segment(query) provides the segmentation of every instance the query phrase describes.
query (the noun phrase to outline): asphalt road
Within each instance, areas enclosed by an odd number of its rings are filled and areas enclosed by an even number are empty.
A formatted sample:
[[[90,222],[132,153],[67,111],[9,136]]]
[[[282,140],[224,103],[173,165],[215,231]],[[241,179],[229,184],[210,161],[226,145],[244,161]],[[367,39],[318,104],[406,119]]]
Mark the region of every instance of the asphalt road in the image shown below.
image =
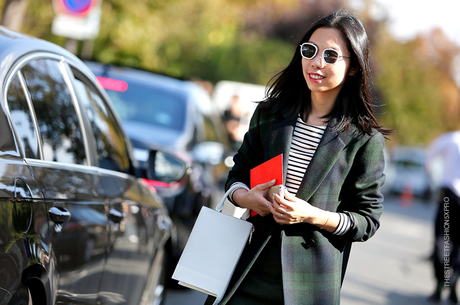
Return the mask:
[[[353,247],[344,284],[342,290],[341,305],[417,305],[432,304],[427,301],[427,297],[434,288],[434,282],[431,264],[428,259],[431,253],[433,236],[433,222],[435,210],[435,204],[418,199],[404,200],[398,197],[386,196],[384,213],[381,219],[381,227],[372,239],[364,243],[355,243]],[[201,305],[206,298],[205,294],[186,289],[168,291],[165,305]]]

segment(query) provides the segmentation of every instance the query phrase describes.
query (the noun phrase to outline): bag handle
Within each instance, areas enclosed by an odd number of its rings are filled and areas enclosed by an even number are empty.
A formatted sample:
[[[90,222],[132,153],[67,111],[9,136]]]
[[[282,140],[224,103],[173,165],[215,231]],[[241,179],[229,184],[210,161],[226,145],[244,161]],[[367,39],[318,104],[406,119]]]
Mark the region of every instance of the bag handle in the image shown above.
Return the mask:
[[[219,203],[216,207],[215,210],[221,213],[224,207],[225,201],[229,195],[237,189],[243,188],[240,186],[242,185],[233,184],[227,191],[222,198]],[[250,209],[246,209],[246,210],[242,216],[241,219],[246,220],[250,215]]]

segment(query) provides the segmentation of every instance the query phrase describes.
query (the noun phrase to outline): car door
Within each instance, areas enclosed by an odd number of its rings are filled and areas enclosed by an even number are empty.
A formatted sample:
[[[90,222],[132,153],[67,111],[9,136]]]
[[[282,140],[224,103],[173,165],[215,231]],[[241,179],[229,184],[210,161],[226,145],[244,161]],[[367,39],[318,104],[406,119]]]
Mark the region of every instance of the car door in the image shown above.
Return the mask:
[[[21,290],[22,282],[41,267],[51,271],[49,258],[50,250],[47,240],[48,222],[47,212],[45,207],[42,193],[33,174],[24,160],[20,147],[15,139],[22,141],[33,140],[36,136],[31,128],[33,124],[24,91],[19,80],[18,75],[13,72],[6,86],[6,105],[7,113],[0,112],[0,128],[1,132],[0,149],[1,153],[0,162],[0,265],[1,272],[0,281],[0,300],[6,303],[15,301],[14,297],[11,292]],[[6,117],[10,117],[11,126]]]
[[[87,78],[77,70],[73,68],[75,90],[89,120],[97,152],[97,161],[102,168],[100,172],[102,184],[109,209],[109,220],[111,224],[111,234],[108,258],[103,278],[100,287],[100,301],[105,304],[111,302],[115,304],[140,304],[147,285],[151,285],[151,290],[165,288],[157,285],[154,279],[159,277],[162,270],[164,241],[166,229],[163,225],[166,213],[160,199],[153,196],[149,189],[133,176],[133,158],[129,154],[128,143],[116,117],[98,88]]]
[[[54,263],[58,278],[51,278],[51,285],[55,288],[56,294],[54,302],[67,304],[74,303],[96,304],[106,258],[109,232],[109,223],[107,217],[107,208],[98,168],[90,166],[90,160],[88,142],[79,109],[71,89],[65,63],[59,57],[46,54],[35,54],[24,59],[20,64],[18,76],[26,92],[35,128],[32,132],[37,137],[20,138],[26,156],[26,160],[38,182],[44,197],[46,209],[49,213],[47,244],[50,249],[50,258]]]

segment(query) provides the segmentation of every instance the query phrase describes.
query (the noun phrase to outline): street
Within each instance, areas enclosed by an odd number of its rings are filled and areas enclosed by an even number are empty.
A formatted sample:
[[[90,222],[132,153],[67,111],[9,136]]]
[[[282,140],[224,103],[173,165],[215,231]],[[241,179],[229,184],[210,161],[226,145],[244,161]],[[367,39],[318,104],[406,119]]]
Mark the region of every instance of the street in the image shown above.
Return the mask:
[[[374,237],[366,243],[354,243],[342,291],[341,305],[384,305],[415,305],[432,304],[426,299],[434,288],[434,282],[431,264],[428,259],[431,253],[433,236],[433,222],[436,205],[417,199],[403,201],[399,197],[387,196],[385,203],[385,209],[381,219],[381,227]],[[205,294],[186,289],[168,291],[165,305],[195,305],[202,304],[206,298]]]

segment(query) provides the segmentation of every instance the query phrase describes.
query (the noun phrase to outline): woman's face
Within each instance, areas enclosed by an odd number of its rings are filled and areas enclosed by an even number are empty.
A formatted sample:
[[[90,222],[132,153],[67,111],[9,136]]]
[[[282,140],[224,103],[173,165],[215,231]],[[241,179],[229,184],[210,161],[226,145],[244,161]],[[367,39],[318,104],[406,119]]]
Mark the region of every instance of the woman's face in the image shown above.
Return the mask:
[[[319,94],[323,95],[325,94],[330,95],[335,99],[343,85],[347,76],[351,73],[349,68],[350,62],[350,58],[346,58],[340,57],[335,64],[331,65],[325,63],[323,58],[323,50],[330,48],[336,50],[340,56],[345,56],[349,57],[351,55],[346,46],[346,43],[339,31],[335,29],[322,27],[314,31],[309,41],[308,42],[315,44],[318,49],[316,56],[311,59],[302,58],[302,64],[303,74],[308,86],[312,93],[312,95]]]

